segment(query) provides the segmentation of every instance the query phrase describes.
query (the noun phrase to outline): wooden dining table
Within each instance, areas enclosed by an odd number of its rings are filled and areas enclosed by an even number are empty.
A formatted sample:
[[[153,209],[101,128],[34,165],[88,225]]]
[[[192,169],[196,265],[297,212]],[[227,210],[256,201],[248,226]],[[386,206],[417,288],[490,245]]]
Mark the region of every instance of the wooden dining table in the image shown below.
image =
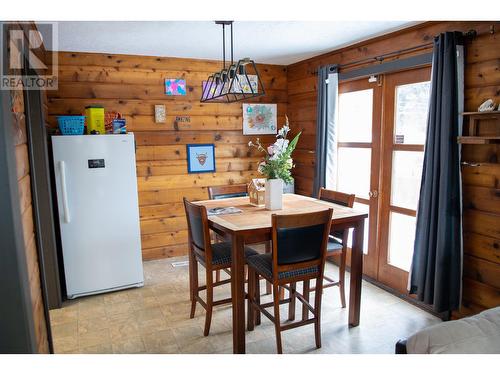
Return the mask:
[[[233,352],[239,354],[245,353],[245,295],[244,248],[245,244],[258,243],[271,240],[271,214],[287,214],[308,213],[326,209],[333,207],[332,228],[339,229],[353,229],[353,237],[351,253],[350,287],[349,296],[349,316],[348,325],[353,326],[359,325],[360,319],[360,310],[362,275],[364,223],[369,214],[358,210],[308,197],[294,194],[283,194],[283,206],[281,210],[271,211],[261,207],[251,205],[248,197],[229,198],[194,202],[209,209],[219,207],[235,207],[242,212],[220,215],[212,215],[208,217],[210,229],[232,241],[231,290],[232,306]]]

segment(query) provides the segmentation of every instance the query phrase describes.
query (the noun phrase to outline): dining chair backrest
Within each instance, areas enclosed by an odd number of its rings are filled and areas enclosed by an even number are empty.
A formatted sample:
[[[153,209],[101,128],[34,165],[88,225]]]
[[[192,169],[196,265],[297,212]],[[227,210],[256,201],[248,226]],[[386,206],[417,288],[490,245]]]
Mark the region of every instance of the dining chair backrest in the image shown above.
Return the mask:
[[[232,185],[212,186],[208,187],[209,199],[218,199],[231,198],[248,196],[248,190],[246,184],[234,184]]]
[[[297,269],[316,265],[320,265],[324,261],[333,212],[333,209],[329,209],[311,213],[284,215],[272,214],[273,261],[273,273],[277,273],[286,270]]]
[[[207,211],[205,206],[193,204],[185,198],[183,198],[188,227],[188,231],[191,244],[189,245],[194,245],[198,250],[202,251],[211,250]]]
[[[355,195],[322,188],[321,187],[318,195],[318,199],[341,205],[352,208],[355,200]]]

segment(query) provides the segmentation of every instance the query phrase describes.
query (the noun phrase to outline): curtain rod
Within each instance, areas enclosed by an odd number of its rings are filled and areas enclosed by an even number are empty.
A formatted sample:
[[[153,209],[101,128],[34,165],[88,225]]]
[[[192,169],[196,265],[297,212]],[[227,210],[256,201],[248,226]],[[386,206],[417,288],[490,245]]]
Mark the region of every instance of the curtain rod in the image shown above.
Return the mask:
[[[344,64],[337,65],[337,69],[343,69],[350,66],[361,64],[365,62],[381,62],[386,58],[404,53],[413,51],[427,47],[432,46],[434,42],[430,42],[423,44],[412,47],[391,52],[373,57],[366,58]],[[475,38],[478,34],[475,29],[472,29],[463,33],[464,37],[471,39]],[[495,30],[490,28],[490,34],[494,34]]]

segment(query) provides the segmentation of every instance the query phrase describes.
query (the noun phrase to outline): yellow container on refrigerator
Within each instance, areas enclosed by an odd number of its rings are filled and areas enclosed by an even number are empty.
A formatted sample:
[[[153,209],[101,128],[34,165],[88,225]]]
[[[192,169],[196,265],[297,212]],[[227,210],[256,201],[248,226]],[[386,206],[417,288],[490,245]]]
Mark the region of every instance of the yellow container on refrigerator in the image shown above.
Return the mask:
[[[105,124],[104,107],[97,105],[86,106],[85,111],[87,126],[87,134],[105,134]]]

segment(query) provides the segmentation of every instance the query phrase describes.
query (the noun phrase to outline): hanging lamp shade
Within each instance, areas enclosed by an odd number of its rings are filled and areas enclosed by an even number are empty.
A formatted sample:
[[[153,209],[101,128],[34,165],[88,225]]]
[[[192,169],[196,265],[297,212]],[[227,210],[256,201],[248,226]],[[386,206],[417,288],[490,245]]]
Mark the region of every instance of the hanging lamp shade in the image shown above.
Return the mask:
[[[265,95],[265,90],[263,85],[255,62],[249,58],[240,59],[237,63],[233,63],[233,42],[232,21],[216,21],[216,24],[223,25],[223,60],[222,71],[211,74],[203,84],[200,102],[231,103]],[[231,63],[226,68],[225,53],[225,28],[228,24],[231,28]]]

